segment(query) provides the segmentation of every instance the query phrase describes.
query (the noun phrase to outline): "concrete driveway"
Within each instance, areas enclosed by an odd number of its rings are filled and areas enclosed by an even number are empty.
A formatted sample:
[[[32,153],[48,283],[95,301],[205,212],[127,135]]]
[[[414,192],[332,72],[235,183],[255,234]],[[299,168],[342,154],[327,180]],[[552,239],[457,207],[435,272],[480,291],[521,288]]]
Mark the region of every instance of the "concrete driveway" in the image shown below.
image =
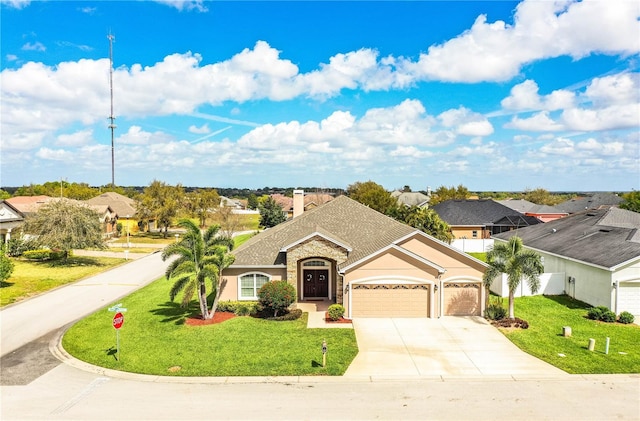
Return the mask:
[[[370,318],[354,319],[353,323],[359,348],[359,353],[345,373],[346,377],[430,377],[453,376],[462,377],[485,376],[525,376],[546,377],[569,376],[565,372],[521,351],[482,317],[456,317],[450,316],[437,319],[407,318]]]

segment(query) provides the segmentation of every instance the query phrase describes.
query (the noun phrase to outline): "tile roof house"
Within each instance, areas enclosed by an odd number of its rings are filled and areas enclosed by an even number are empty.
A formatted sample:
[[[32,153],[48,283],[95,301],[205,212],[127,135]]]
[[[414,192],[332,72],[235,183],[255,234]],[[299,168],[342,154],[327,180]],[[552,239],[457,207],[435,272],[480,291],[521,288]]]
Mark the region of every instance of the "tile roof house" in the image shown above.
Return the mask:
[[[307,211],[317,207],[334,199],[332,195],[324,193],[306,193],[302,190],[294,190],[294,196],[297,194],[302,194],[304,205],[303,211]],[[294,215],[294,197],[290,197],[280,193],[276,193],[270,195],[277,204],[281,206],[287,218],[292,218]]]
[[[24,222],[25,214],[5,200],[0,201],[0,242],[5,245],[11,238],[11,236],[17,233],[20,227]]]
[[[543,222],[547,222],[567,216],[569,213],[552,206],[543,205],[539,205],[523,199],[509,199],[507,200],[497,200],[497,202],[527,216],[532,216],[537,218]]]
[[[603,207],[619,206],[618,205],[625,200],[613,193],[600,192],[589,196],[574,198],[559,204],[555,207],[570,214],[590,209],[597,209]]]
[[[84,202],[92,206],[109,206],[113,211],[115,213],[114,224],[121,223],[125,232],[135,232],[139,230],[138,222],[136,219],[136,204],[135,200],[115,192],[106,192],[87,200]],[[153,226],[154,221],[150,221],[150,230]]]
[[[545,272],[560,274],[560,290],[575,298],[594,306],[603,305],[618,313],[622,311],[630,311],[640,321],[640,214],[622,209],[613,207],[584,211],[547,223],[500,234],[494,236],[495,241],[506,241],[515,234],[522,238],[525,247],[536,251],[544,257]]]
[[[492,235],[526,226],[539,224],[543,222],[532,216],[527,216],[493,200],[447,200],[431,207],[450,227],[455,238],[486,239]]]
[[[487,265],[409,226],[396,221],[345,196],[339,196],[333,200],[290,219],[253,237],[234,251],[235,263],[223,272],[224,285],[220,298],[224,300],[255,300],[258,289],[267,281],[285,279],[297,289],[297,302],[320,301],[336,302],[345,305],[347,317],[438,317],[442,315],[481,315],[484,303],[484,290],[480,281]]]

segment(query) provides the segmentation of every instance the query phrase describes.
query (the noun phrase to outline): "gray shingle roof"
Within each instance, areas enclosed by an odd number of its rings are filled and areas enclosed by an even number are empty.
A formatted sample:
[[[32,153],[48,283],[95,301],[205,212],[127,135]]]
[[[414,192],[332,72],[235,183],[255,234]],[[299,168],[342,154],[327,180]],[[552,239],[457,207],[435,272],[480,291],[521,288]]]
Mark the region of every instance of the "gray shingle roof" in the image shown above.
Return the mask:
[[[285,264],[285,254],[280,252],[283,247],[289,246],[299,240],[315,233],[331,238],[336,242],[352,249],[345,262],[340,262],[340,268],[365,257],[403,237],[417,230],[399,222],[365,206],[345,196],[340,196],[335,199],[318,207],[303,213],[298,217],[280,224],[253,237],[233,252],[236,258],[233,266],[261,266]]]
[[[509,219],[504,217],[510,217],[514,222],[513,227],[518,226],[518,223],[529,224],[539,223],[540,221],[532,217],[526,217],[518,212],[493,200],[448,200],[437,204],[431,208],[440,216],[440,218],[452,226],[489,226],[499,222],[507,223]]]
[[[409,206],[424,206],[428,204],[430,197],[422,193],[418,192],[405,192],[395,191],[390,194],[397,199],[399,203]]]
[[[590,209],[597,209],[601,207],[618,206],[623,200],[622,198],[612,193],[596,193],[590,196],[571,199],[557,205],[556,208],[560,209],[568,213],[575,213]]]
[[[616,208],[582,211],[548,223],[528,227],[495,235],[494,238],[508,240],[513,234],[521,237],[525,246],[607,268],[612,268],[629,261],[640,259],[640,214]]]
[[[553,206],[543,205],[539,205],[523,199],[511,199],[509,200],[497,200],[496,202],[508,207],[521,213],[551,214],[562,213],[568,213]]]

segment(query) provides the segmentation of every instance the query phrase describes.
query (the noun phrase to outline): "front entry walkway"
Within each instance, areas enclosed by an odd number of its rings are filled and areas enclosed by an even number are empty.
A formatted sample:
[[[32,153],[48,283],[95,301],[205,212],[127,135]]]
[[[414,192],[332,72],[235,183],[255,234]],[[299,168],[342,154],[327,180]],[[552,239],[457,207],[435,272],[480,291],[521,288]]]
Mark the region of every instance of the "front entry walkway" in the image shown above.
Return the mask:
[[[447,316],[438,319],[422,318],[355,318],[353,322],[359,349],[359,353],[345,373],[345,377],[426,377],[449,376],[465,377],[482,376],[518,376],[555,377],[569,374],[520,350],[495,328],[484,319],[476,316],[464,317]]]

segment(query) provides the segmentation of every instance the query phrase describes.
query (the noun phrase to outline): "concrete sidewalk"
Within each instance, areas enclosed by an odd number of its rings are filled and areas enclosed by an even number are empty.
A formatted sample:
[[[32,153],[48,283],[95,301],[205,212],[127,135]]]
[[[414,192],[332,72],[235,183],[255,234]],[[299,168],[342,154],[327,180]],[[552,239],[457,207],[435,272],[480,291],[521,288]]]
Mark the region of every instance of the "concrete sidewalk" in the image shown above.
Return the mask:
[[[163,275],[169,262],[162,262],[161,253],[155,253],[102,273],[15,304],[7,306],[0,311],[0,356],[3,356],[36,339],[83,317],[117,300],[146,285]]]

